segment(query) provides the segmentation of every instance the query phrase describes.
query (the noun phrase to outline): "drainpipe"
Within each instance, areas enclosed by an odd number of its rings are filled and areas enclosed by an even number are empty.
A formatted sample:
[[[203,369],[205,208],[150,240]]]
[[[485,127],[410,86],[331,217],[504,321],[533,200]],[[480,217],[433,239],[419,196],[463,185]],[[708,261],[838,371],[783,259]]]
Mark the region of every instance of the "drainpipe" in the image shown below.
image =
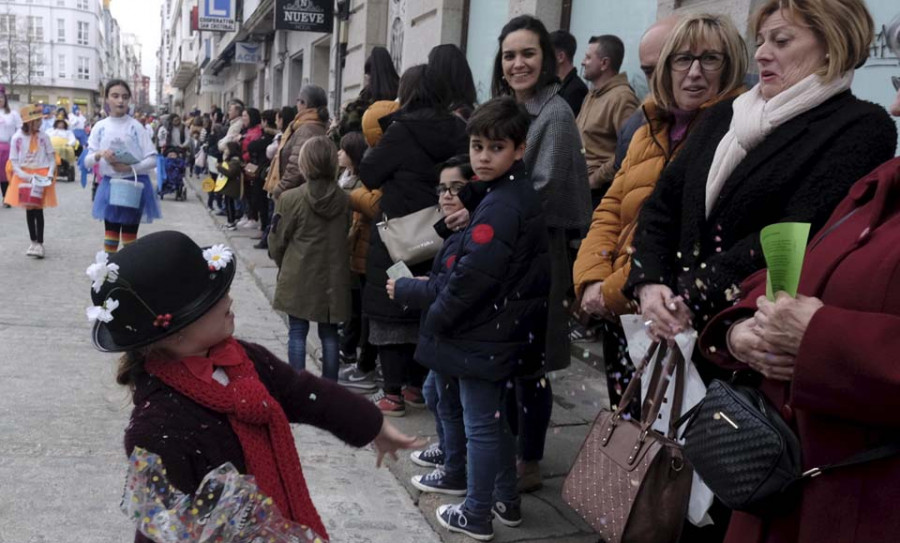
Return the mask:
[[[332,41],[336,41],[334,49],[335,84],[333,106],[334,118],[340,121],[341,109],[342,85],[344,63],[346,56],[348,38],[347,35],[350,5],[349,0],[339,0],[337,3],[336,15],[337,29]]]

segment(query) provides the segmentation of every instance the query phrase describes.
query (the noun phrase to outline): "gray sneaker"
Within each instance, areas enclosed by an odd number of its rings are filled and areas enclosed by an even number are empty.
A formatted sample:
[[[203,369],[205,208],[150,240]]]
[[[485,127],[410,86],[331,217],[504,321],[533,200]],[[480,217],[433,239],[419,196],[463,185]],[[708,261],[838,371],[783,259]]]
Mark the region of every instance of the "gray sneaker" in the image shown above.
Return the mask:
[[[339,371],[338,380],[339,384],[351,389],[362,392],[370,392],[377,389],[377,385],[374,378],[374,372],[362,372],[354,365],[343,368]]]

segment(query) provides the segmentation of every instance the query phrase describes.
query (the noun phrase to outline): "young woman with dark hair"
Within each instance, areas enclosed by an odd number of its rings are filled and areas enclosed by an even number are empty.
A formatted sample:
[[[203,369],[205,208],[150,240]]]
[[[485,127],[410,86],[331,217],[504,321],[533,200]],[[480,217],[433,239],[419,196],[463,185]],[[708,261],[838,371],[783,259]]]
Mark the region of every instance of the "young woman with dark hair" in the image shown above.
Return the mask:
[[[469,150],[464,121],[448,111],[427,72],[426,66],[414,66],[405,72],[399,86],[400,108],[378,144],[366,153],[359,166],[359,176],[367,189],[381,189],[380,212],[389,218],[400,217],[437,205],[438,199],[434,189],[438,182],[437,164]],[[366,283],[363,289],[363,312],[369,319],[369,341],[378,348],[384,376],[383,392],[374,398],[382,411],[388,416],[403,416],[407,405],[424,408],[422,387],[427,371],[413,359],[418,333],[420,311],[404,307],[389,299],[384,286],[387,280],[387,268],[395,264],[373,226],[366,264]],[[413,275],[422,276],[430,269],[431,260],[410,267]]]
[[[84,165],[90,170],[98,163],[101,178],[94,200],[92,213],[94,218],[105,221],[104,250],[109,253],[116,253],[121,241],[124,247],[136,240],[140,221],[150,222],[162,216],[148,173],[156,168],[157,152],[145,128],[128,113],[132,91],[126,81],[115,79],[106,84],[104,96],[110,115],[93,126],[88,143],[88,153]],[[115,205],[110,202],[111,184],[114,179],[134,179],[142,185],[143,192],[137,208]]]
[[[572,270],[568,252],[571,239],[579,239],[590,224],[591,200],[586,163],[581,151],[584,146],[570,106],[557,94],[560,86],[556,74],[555,55],[549,33],[541,21],[529,15],[512,18],[503,28],[499,37],[493,72],[492,89],[494,96],[509,95],[525,106],[533,120],[528,132],[524,163],[536,190],[542,196],[550,243],[551,267],[551,285],[546,340],[545,367],[537,374],[517,379],[517,392],[520,409],[519,420],[520,491],[535,490],[542,485],[538,462],[543,457],[544,443],[552,408],[552,389],[545,373],[568,367],[570,360],[566,295],[572,284]]]
[[[260,165],[258,156],[251,156],[250,145],[260,140],[263,135],[263,128],[261,124],[261,114],[259,110],[251,107],[244,110],[242,114],[243,129],[240,141],[241,151],[241,159],[244,166],[243,179],[243,187],[241,205],[244,216],[236,225],[240,227],[255,229],[259,227],[258,215],[257,210],[252,204],[253,185],[260,183]]]
[[[374,47],[364,66],[364,85],[357,98],[346,104],[341,113],[339,121],[330,128],[329,134],[333,139],[335,144],[339,144],[340,138],[351,132],[362,130],[362,116],[372,103],[384,100],[392,101],[396,99],[399,86],[399,78],[389,52],[383,47]]]
[[[472,114],[477,100],[477,93],[472,74],[464,53],[455,44],[443,44],[433,47],[428,56],[428,69],[438,87],[438,91],[444,96],[450,110],[465,120]]]

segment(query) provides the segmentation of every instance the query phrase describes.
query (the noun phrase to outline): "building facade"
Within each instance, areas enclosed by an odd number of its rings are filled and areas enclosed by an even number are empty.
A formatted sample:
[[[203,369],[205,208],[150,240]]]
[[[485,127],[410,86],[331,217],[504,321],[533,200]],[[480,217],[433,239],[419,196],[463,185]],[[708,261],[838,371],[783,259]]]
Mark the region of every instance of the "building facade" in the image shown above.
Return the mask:
[[[646,79],[640,71],[637,50],[642,33],[655,19],[674,13],[712,12],[729,15],[745,36],[752,51],[755,38],[749,35],[750,17],[764,0],[521,0],[349,0],[336,2],[338,9],[331,34],[274,30],[275,0],[237,0],[237,31],[227,33],[191,30],[191,12],[197,0],[166,0],[161,57],[166,63],[163,103],[173,110],[207,109],[213,104],[222,105],[233,96],[258,109],[293,104],[302,85],[313,82],[329,90],[332,109],[337,114],[341,104],[353,99],[363,87],[363,64],[374,46],[384,46],[390,51],[398,71],[426,61],[431,47],[443,43],[455,43],[467,54],[481,101],[489,98],[491,73],[498,46],[497,39],[504,24],[512,17],[527,12],[540,18],[551,31],[560,28],[570,31],[580,44],[574,62],[579,66],[590,36],[613,33],[622,39],[626,48],[623,68],[639,97],[648,91]],[[900,12],[896,0],[866,0],[880,33],[868,63],[857,71],[853,89],[858,96],[888,106],[894,95],[889,76],[897,74],[898,63],[884,46],[884,29]],[[236,43],[249,42],[261,50],[260,62],[249,64],[235,62]],[[296,6],[304,5],[313,0],[295,0]]]
[[[100,97],[102,85],[112,77],[133,79],[134,71],[140,72],[140,48],[134,35],[124,40],[117,23],[109,12],[109,0],[0,0],[0,83],[6,85],[12,103],[19,104],[30,102],[70,108],[75,104],[91,115],[101,106]]]

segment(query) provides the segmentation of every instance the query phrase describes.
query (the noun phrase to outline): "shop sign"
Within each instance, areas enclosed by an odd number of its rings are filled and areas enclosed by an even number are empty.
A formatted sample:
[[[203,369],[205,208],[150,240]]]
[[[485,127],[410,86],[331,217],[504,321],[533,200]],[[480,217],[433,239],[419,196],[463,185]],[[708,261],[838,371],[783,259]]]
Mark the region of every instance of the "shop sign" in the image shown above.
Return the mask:
[[[263,62],[262,47],[262,43],[256,42],[235,42],[235,55],[234,62],[236,63],[259,64]]]
[[[204,31],[231,32],[237,30],[236,13],[236,0],[199,0],[198,29]]]
[[[275,0],[275,6],[274,13],[276,30],[284,30],[332,33],[334,11],[333,0]]]

